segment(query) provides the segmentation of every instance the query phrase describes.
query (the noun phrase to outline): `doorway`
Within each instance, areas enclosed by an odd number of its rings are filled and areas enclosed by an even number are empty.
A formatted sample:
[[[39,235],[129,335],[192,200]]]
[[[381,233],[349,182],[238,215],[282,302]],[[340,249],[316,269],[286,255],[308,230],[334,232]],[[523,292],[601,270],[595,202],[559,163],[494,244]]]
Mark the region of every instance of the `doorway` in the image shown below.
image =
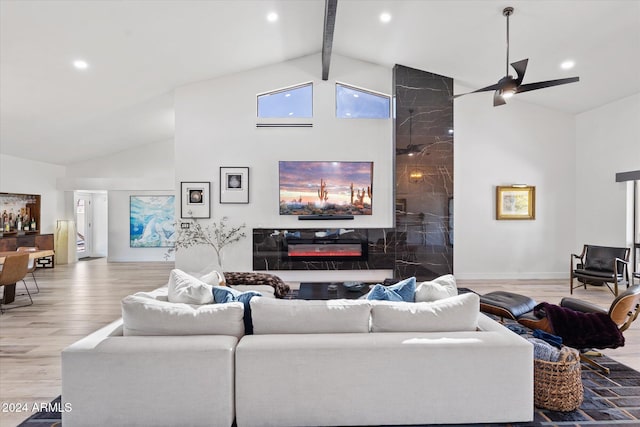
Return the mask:
[[[108,211],[107,200],[107,192],[98,192],[76,191],[74,194],[74,212],[76,224],[76,247],[78,259],[98,257],[106,257],[108,248],[107,242],[108,236],[107,225],[108,227],[107,215]]]

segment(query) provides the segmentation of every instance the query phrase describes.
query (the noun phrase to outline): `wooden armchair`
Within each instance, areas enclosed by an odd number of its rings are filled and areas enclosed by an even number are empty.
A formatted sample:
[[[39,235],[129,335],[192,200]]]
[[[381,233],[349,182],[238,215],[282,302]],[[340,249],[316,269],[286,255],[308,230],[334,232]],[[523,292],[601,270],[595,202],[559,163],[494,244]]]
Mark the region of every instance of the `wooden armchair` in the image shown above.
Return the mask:
[[[28,272],[29,254],[27,253],[21,253],[19,254],[6,256],[4,263],[0,272],[0,286],[16,286],[18,281],[22,281],[25,287],[30,303],[25,305],[7,308],[2,308],[6,295],[4,295],[2,300],[0,300],[0,314],[9,309],[27,306],[33,304],[32,298],[24,280],[24,279]],[[7,291],[5,287],[5,294]]]
[[[614,295],[618,297],[618,284],[625,284],[629,288],[629,275],[628,268],[630,252],[629,248],[608,247],[591,245],[584,245],[581,255],[571,254],[570,261],[570,293],[572,294],[575,288],[582,286],[586,289],[586,284],[594,284],[598,285],[605,284]],[[581,284],[574,286],[574,280],[576,277]],[[609,285],[613,283],[613,288]],[[579,260],[577,264],[574,261]]]

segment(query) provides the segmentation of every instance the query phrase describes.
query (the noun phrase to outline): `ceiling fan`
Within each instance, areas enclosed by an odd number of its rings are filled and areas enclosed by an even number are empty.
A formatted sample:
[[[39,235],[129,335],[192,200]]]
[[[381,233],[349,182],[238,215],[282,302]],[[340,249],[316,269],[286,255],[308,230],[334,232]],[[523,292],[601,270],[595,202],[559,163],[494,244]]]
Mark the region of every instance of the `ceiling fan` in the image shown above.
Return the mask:
[[[571,83],[579,81],[579,77],[575,77],[524,84],[522,84],[528,63],[528,59],[524,59],[510,64],[517,73],[517,77],[515,78],[509,74],[509,18],[514,12],[514,7],[507,7],[503,10],[503,14],[507,19],[507,45],[506,68],[506,73],[505,77],[501,78],[497,83],[471,92],[455,95],[454,98],[473,93],[489,91],[494,91],[494,107],[506,104],[506,99],[515,94],[539,89]]]

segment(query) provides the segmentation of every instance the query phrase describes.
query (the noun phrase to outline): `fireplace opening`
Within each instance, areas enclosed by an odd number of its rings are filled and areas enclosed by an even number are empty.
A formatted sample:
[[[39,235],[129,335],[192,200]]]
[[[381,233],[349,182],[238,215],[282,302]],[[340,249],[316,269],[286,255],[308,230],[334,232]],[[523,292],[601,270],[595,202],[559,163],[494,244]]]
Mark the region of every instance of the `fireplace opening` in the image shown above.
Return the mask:
[[[356,261],[367,260],[367,248],[368,246],[366,241],[349,239],[286,239],[285,246],[285,251],[282,252],[283,258],[290,261]]]

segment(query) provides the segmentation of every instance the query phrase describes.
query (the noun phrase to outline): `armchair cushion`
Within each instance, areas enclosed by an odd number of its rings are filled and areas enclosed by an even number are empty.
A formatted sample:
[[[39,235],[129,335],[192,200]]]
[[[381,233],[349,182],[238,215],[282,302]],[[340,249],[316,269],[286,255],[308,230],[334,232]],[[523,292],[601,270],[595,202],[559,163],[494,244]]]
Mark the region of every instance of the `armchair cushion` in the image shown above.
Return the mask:
[[[626,248],[596,246],[588,245],[586,252],[584,270],[592,270],[614,273],[615,258],[625,259],[625,254]]]

